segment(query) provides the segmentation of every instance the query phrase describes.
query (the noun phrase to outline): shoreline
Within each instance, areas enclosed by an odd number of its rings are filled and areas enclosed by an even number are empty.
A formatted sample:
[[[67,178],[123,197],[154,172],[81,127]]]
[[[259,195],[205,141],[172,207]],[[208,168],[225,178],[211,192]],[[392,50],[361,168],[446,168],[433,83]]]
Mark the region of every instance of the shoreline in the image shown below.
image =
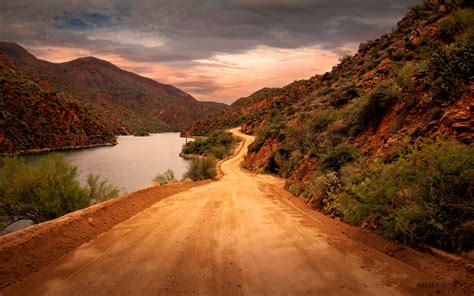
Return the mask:
[[[58,147],[50,148],[52,147],[46,148],[37,148],[24,150],[20,150],[16,152],[10,153],[1,153],[0,155],[3,157],[8,157],[32,154],[37,154],[47,152],[58,152],[63,151],[78,150],[91,148],[104,147],[110,147],[115,146],[118,144],[117,142],[113,143],[107,142],[109,143],[93,144],[86,145],[70,146]]]

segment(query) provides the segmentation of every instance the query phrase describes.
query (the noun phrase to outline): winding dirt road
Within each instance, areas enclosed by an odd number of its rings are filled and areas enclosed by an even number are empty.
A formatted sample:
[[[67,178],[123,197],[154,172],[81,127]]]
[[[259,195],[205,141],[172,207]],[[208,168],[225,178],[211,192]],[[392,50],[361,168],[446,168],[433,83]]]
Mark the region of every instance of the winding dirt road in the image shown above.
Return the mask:
[[[267,175],[256,175],[243,171],[239,166],[253,137],[232,130],[246,141],[237,155],[221,165],[225,176],[220,180],[179,193],[159,202],[43,268],[26,279],[2,291],[3,295],[158,295],[163,294],[244,295],[391,295],[420,294],[415,290],[416,283],[425,280],[421,272],[380,252],[366,247],[340,234],[335,233],[321,220],[311,216],[284,197],[283,180]]]

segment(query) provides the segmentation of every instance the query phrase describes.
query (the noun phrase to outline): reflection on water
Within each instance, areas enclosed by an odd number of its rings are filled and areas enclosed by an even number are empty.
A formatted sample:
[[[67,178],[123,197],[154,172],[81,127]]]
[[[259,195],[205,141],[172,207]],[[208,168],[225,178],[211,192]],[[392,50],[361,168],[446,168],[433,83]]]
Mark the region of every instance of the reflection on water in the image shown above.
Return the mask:
[[[106,179],[111,183],[120,188],[125,192],[129,192],[150,186],[157,173],[161,173],[170,168],[175,172],[175,176],[180,179],[187,169],[187,161],[179,157],[179,153],[183,144],[185,143],[185,139],[179,137],[179,133],[162,133],[153,135],[146,137],[122,136],[118,137],[118,145],[111,147],[105,147],[91,148],[64,152],[65,157],[68,162],[78,167],[83,181],[88,174],[96,174]],[[30,161],[34,161],[46,154],[24,156]]]

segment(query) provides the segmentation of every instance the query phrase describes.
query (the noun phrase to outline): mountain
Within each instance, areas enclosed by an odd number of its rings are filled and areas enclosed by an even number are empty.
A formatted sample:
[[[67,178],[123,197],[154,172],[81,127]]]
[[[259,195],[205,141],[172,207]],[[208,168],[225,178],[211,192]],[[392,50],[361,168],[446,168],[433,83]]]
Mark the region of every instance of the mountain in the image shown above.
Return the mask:
[[[45,149],[58,149],[97,146],[117,143],[113,132],[103,125],[98,118],[82,106],[71,101],[62,93],[42,86],[4,55],[0,53],[0,154]]]
[[[170,131],[178,131],[188,126],[193,122],[225,107],[224,104],[197,101],[192,96],[173,86],[158,82],[121,69],[109,62],[92,57],[86,57],[63,63],[51,63],[38,59],[19,45],[6,42],[0,42],[0,52],[15,62],[40,83],[44,84],[67,94],[79,103],[83,104],[102,119],[103,123],[116,134],[140,134],[149,132]]]
[[[474,213],[472,205],[474,190],[474,11],[472,1],[451,1],[431,0],[412,7],[393,31],[373,40],[360,44],[358,52],[352,56],[344,56],[330,72],[292,83],[282,88],[265,88],[247,97],[239,99],[228,108],[205,120],[196,122],[182,134],[204,135],[216,129],[241,126],[244,132],[256,135],[256,140],[250,147],[243,166],[250,170],[273,173],[286,178],[286,188],[315,208],[338,219],[374,230],[391,239],[413,244],[428,244],[451,251],[468,251],[474,249]]]

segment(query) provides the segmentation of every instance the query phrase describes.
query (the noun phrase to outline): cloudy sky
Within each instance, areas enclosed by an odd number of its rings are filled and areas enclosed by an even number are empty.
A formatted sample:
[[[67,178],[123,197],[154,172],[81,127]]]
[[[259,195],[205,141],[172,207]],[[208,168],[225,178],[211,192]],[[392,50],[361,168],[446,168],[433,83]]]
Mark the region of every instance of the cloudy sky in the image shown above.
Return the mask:
[[[165,83],[170,83],[190,93],[200,100],[209,100],[229,103],[266,86],[272,87],[283,86],[297,79],[306,78],[329,71],[342,55],[355,53],[359,43],[376,37],[391,30],[415,0],[185,0],[0,0],[0,40],[18,42],[38,57],[53,62],[62,62],[85,56],[94,56],[105,59],[123,68]]]

